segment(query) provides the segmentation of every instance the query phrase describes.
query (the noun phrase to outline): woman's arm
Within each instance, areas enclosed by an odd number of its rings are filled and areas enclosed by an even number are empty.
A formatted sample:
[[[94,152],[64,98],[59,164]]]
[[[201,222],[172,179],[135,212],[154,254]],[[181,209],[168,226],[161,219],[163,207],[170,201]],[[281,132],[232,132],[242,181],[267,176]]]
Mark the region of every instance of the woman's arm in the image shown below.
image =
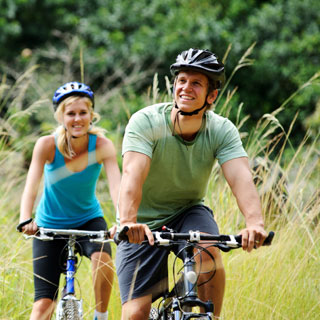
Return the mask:
[[[106,173],[109,185],[109,192],[115,208],[117,207],[119,193],[121,177],[120,170],[117,161],[116,154],[116,150],[111,140],[104,137],[98,137],[97,142],[97,158],[98,162],[102,162]]]
[[[53,161],[55,147],[54,146],[54,136],[46,136],[40,138],[36,143],[33,152],[31,163],[28,172],[25,187],[22,196],[20,206],[20,223],[27,220],[31,218],[34,205],[37,195],[40,183],[42,176],[45,163]],[[28,234],[32,234],[36,232],[37,228],[35,222],[32,222],[22,228],[22,231]]]
[[[145,234],[148,237],[150,245],[154,243],[153,237],[149,227],[145,224],[137,223],[137,213],[142,197],[142,188],[150,169],[151,159],[144,154],[136,152],[125,152],[123,159],[123,177],[121,183],[119,202],[119,210],[121,227],[125,226],[129,227],[127,234],[130,242],[137,243],[141,243],[144,239]]]

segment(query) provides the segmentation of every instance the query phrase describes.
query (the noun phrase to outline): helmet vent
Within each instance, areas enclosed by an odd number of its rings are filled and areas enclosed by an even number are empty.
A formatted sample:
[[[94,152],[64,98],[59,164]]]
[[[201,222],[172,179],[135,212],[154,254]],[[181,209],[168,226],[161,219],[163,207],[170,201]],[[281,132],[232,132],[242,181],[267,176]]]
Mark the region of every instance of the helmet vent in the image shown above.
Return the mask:
[[[203,50],[190,48],[189,50],[184,51],[176,57],[176,62],[170,66],[170,72],[175,76],[181,71],[185,71],[190,70],[197,71],[206,75],[217,90],[223,86],[225,79],[224,68],[224,64],[220,63],[214,53],[213,53],[208,50]]]

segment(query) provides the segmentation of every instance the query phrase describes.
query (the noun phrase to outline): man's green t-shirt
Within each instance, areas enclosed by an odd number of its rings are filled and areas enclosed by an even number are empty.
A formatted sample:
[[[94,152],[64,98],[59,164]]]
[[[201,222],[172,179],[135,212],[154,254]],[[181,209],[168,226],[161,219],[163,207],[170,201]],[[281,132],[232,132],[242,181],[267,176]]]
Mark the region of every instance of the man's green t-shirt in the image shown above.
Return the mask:
[[[203,204],[209,178],[216,158],[220,165],[231,159],[247,156],[242,144],[237,128],[227,119],[216,114],[212,111],[207,111],[204,116],[201,128],[193,141],[184,141],[179,135],[173,135],[173,126],[170,119],[170,113],[173,107],[173,103],[161,103],[144,108],[134,114],[130,119],[125,131],[122,149],[122,154],[131,151],[143,153],[152,159],[149,173],[143,186],[142,200],[139,207],[137,222],[145,223],[152,229],[160,227],[172,220],[186,209],[194,205]]]

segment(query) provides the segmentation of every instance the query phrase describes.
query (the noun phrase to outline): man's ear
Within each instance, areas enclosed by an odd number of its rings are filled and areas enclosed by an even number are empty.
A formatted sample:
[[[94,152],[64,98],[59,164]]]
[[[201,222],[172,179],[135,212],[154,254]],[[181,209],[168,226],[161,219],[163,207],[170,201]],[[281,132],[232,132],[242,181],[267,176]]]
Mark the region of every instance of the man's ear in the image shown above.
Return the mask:
[[[218,90],[216,89],[214,90],[212,90],[209,94],[207,98],[207,102],[208,104],[212,104],[216,99],[218,94]]]

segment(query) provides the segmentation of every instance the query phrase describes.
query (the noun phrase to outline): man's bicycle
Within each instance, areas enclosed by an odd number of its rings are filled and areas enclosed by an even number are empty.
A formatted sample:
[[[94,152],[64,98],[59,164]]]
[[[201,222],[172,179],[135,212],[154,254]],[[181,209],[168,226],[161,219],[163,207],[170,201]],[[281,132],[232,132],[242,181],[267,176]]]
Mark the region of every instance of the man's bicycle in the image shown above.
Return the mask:
[[[207,249],[209,247],[216,247],[225,252],[235,249],[240,248],[242,239],[240,235],[215,235],[203,234],[198,231],[189,231],[189,233],[178,233],[170,229],[164,227],[164,231],[154,232],[155,246],[167,248],[172,251],[173,246],[182,246],[173,263],[173,279],[174,285],[171,290],[164,293],[157,307],[153,307],[150,312],[149,320],[186,320],[193,319],[214,320],[214,306],[212,301],[203,301],[199,299],[197,291],[198,283],[201,267],[196,268],[196,264],[195,257],[203,252],[207,252],[214,264],[214,258]],[[181,276],[177,280],[175,276],[175,269],[177,257],[183,255],[183,265],[178,273]],[[122,240],[127,240],[126,234],[128,228],[124,227],[122,231],[115,237],[115,242]],[[274,232],[270,232],[262,245],[270,245],[274,236]],[[195,307],[204,311],[193,311]],[[201,247],[199,244],[201,240]]]
[[[91,241],[100,243],[113,242],[108,231],[91,231],[67,229],[53,229],[40,227],[38,231],[35,235],[25,236],[27,239],[34,238],[44,241],[51,241],[55,239],[66,239],[66,252],[67,252],[65,273],[65,284],[62,290],[60,299],[59,299],[56,310],[56,320],[82,320],[83,316],[82,299],[76,295],[75,286],[75,275],[79,266],[76,249],[77,242],[81,247],[81,239],[86,236]],[[19,224],[20,229],[22,228]]]

